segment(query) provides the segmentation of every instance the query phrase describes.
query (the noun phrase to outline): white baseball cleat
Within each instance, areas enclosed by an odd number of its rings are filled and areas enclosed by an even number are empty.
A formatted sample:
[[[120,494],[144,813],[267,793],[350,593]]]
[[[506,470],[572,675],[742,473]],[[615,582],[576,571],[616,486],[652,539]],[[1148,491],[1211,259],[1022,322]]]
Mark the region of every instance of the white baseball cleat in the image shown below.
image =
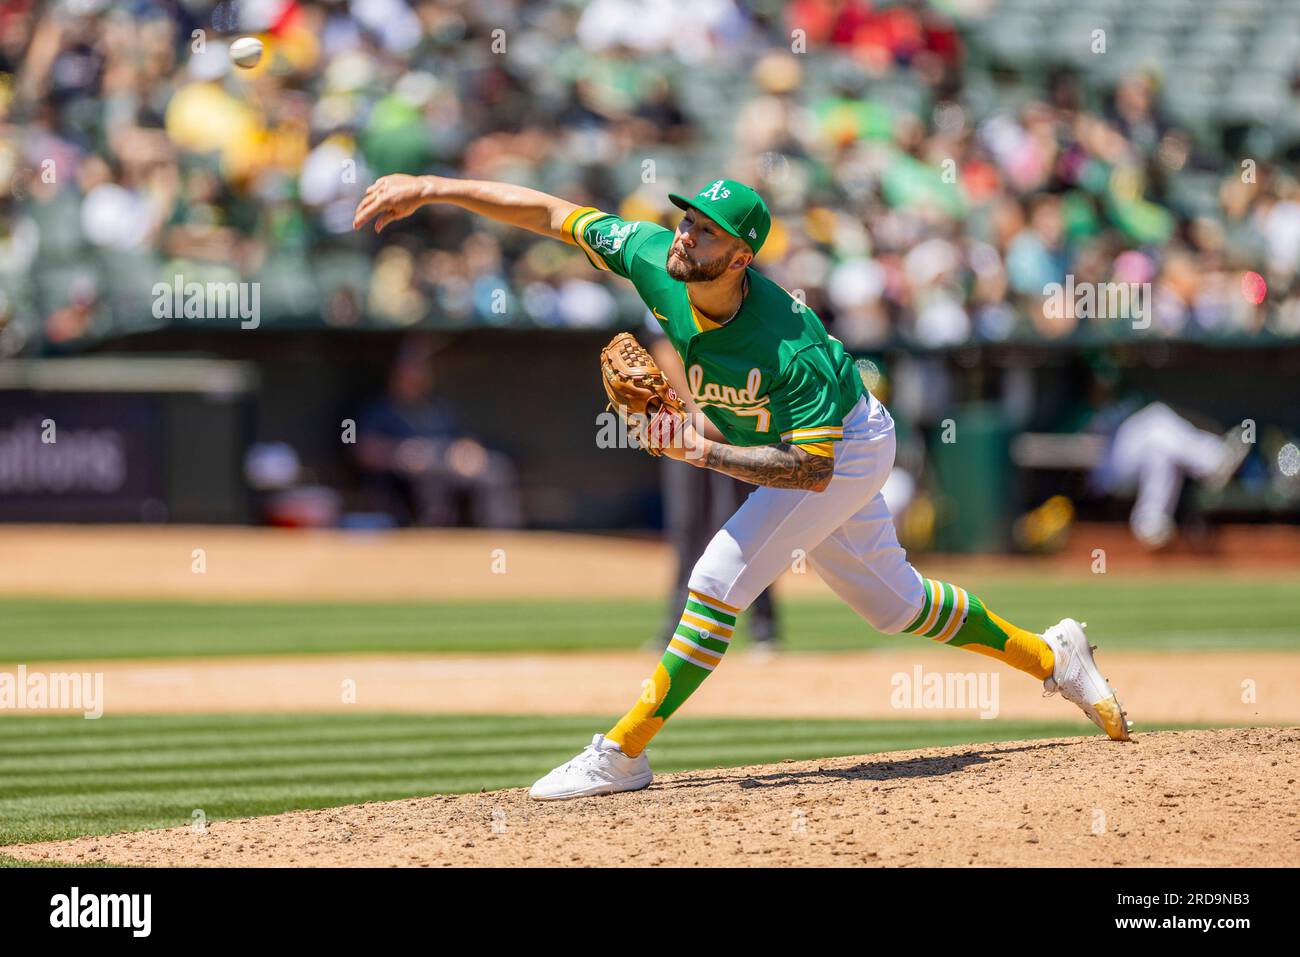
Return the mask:
[[[1048,696],[1059,690],[1065,699],[1077,705],[1089,719],[1114,740],[1130,740],[1129,733],[1132,726],[1114,692],[1098,668],[1084,632],[1086,625],[1068,617],[1045,631],[1042,636],[1052,649],[1055,658],[1053,675],[1044,680],[1044,689]]]
[[[619,746],[598,733],[580,754],[553,770],[535,783],[530,790],[530,797],[536,800],[559,800],[639,790],[649,786],[653,776],[645,752],[633,758],[624,755]]]

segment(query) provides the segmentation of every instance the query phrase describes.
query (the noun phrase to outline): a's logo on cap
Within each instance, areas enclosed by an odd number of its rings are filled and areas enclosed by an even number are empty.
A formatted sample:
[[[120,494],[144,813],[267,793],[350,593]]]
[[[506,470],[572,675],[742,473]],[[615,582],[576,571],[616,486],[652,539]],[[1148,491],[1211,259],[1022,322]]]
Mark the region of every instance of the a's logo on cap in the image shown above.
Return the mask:
[[[720,180],[715,182],[698,194],[700,196],[708,196],[711,200],[716,201],[722,198],[726,198],[730,196],[730,190],[723,188],[724,181]]]

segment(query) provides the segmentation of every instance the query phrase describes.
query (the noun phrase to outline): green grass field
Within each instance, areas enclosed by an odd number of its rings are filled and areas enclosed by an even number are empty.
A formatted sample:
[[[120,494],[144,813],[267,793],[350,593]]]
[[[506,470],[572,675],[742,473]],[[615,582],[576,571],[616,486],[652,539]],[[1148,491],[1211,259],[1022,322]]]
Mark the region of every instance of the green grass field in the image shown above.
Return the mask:
[[[636,648],[657,629],[665,609],[659,600],[453,602],[435,603],[194,603],[178,601],[117,601],[5,599],[0,600],[0,662],[65,659],[346,652],[484,652],[557,651]],[[1042,628],[1067,614],[1090,622],[1090,635],[1108,648],[1201,650],[1216,649],[1300,649],[1295,580],[1281,577],[1224,580],[1211,575],[1137,579],[1108,575],[1044,582],[1023,578],[996,579],[978,592],[998,614],[1030,628]],[[779,610],[790,650],[843,650],[893,646],[910,639],[879,635],[836,600],[795,600],[780,603]]]
[[[360,714],[340,715],[121,716],[91,721],[73,717],[11,717],[0,721],[0,845],[157,827],[189,825],[197,808],[208,821],[416,796],[530,785],[542,773],[568,758],[604,724],[589,717],[539,717]],[[942,745],[1076,735],[1088,730],[1079,722],[700,719],[680,717],[651,746],[655,770],[667,772],[899,750]]]
[[[154,827],[188,825],[195,808],[214,820],[413,796],[523,786],[571,754],[610,718],[351,714],[343,715],[109,716],[94,722],[72,717],[0,717],[0,845]],[[634,649],[657,629],[665,610],[661,601],[532,601],[417,603],[202,603],[159,601],[0,599],[0,662],[211,655],[398,652],[461,653]],[[1115,575],[1044,581],[992,575],[970,583],[997,612],[1028,627],[1042,627],[1067,613],[1090,621],[1090,635],[1109,648],[1160,650],[1300,649],[1294,582],[1281,576],[1223,579],[1200,573],[1183,577],[1123,578]],[[652,746],[655,768],[664,771],[1088,733],[1082,722],[692,719],[677,717]],[[793,600],[779,603],[787,645],[795,651],[934,646],[913,638],[877,635],[845,606],[832,600]]]

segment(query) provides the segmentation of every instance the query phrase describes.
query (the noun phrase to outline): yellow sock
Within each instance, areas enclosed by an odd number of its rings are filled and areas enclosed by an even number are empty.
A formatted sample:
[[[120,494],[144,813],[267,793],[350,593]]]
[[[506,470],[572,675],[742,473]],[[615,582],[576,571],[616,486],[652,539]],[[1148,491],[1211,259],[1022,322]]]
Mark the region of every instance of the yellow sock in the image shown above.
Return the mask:
[[[650,682],[646,684],[638,701],[604,737],[619,744],[624,754],[637,756],[673,713],[699,686],[721,661],[730,643],[740,609],[698,592],[691,590],[681,620]]]
[[[921,610],[916,617],[903,631],[916,634],[992,657],[1041,680],[1053,674],[1054,653],[1041,636],[1018,627],[986,609],[981,600],[955,585],[924,578],[925,593]]]

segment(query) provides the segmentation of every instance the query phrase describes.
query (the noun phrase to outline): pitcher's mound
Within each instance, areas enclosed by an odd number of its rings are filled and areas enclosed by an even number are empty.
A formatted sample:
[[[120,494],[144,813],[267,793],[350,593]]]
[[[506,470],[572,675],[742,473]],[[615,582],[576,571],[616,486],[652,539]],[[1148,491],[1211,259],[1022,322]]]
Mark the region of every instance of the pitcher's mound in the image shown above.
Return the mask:
[[[1293,864],[1300,851],[1300,821],[1293,796],[1300,773],[1300,728],[1148,733],[1125,745],[1094,737],[964,746],[663,775],[643,792],[557,803],[532,803],[525,789],[404,800],[211,823],[203,835],[184,827],[5,848],[0,851],[29,859],[172,866],[507,865],[791,865],[1278,866]]]

